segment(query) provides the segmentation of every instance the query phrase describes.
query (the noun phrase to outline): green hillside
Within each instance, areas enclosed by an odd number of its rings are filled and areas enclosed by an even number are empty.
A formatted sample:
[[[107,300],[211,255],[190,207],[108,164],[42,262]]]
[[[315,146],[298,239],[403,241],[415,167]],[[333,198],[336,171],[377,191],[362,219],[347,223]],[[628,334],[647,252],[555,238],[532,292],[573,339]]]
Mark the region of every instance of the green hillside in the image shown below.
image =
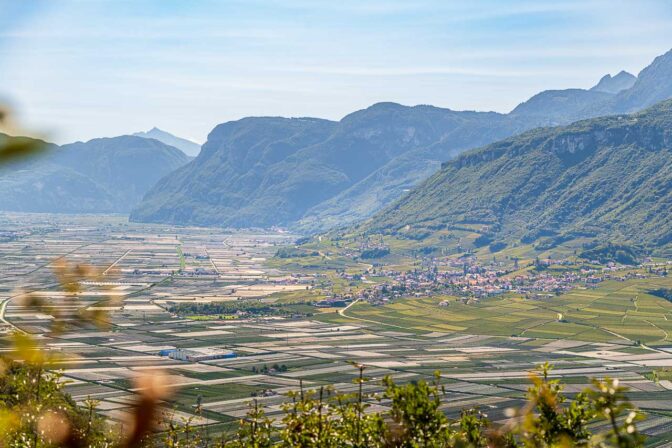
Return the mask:
[[[189,158],[179,150],[153,139],[129,136],[111,137],[59,146],[49,144],[46,152],[35,158],[3,166],[0,170],[0,210],[30,212],[79,213],[127,213],[160,178],[188,162]],[[15,137],[1,136],[7,140]]]
[[[578,89],[550,90],[539,93],[518,106],[509,114],[489,112],[458,111],[424,105],[409,107],[393,103],[380,103],[348,115],[338,122],[309,118],[254,117],[221,124],[212,131],[198,156],[193,162],[163,178],[131,213],[132,221],[243,227],[288,227],[303,233],[311,233],[348,225],[367,218],[395,201],[436,172],[442,163],[467,150],[486,145],[539,126],[565,125],[580,119],[636,111],[672,96],[672,51],[656,59],[636,77],[621,74],[614,78],[605,77],[591,90]]]
[[[386,209],[361,226],[362,231],[402,234],[411,233],[416,234],[462,224],[477,224],[491,240],[532,242],[544,238],[555,242],[580,236],[637,243],[653,248],[669,246],[672,242],[672,221],[669,214],[672,209],[672,101],[666,101],[638,114],[613,116],[582,121],[565,127],[537,129],[467,153],[443,165],[442,169],[401,200]]]
[[[393,103],[380,103],[351,114],[337,122],[307,118],[285,118],[269,117],[249,118],[220,125],[211,132],[198,157],[190,164],[161,180],[132,214],[131,220],[143,221],[250,227],[290,226],[307,214],[311,209],[358,184],[399,156],[436,143],[447,135],[473,123],[499,130],[509,136],[515,128],[502,114],[453,111],[429,106],[408,107]],[[478,137],[489,142],[495,140],[491,133],[479,133]],[[413,163],[424,168],[427,160],[419,159]],[[402,188],[413,184],[401,182]]]

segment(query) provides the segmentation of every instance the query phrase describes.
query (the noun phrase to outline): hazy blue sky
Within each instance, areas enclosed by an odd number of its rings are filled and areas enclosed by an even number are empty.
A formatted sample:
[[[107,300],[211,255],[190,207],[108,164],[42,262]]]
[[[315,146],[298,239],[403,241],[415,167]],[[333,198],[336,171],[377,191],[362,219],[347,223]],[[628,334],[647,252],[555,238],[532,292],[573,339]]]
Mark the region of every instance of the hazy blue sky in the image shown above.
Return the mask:
[[[492,110],[505,112],[542,89],[592,86],[604,74],[627,70],[635,74],[657,56],[672,48],[672,1],[560,0],[551,1],[347,0],[328,1],[304,0],[175,1],[167,0],[0,0],[0,98],[12,103],[23,123],[60,142],[127,133],[157,127],[202,142],[215,124],[249,115],[314,116],[333,119],[383,100],[410,105],[429,104],[456,109]]]

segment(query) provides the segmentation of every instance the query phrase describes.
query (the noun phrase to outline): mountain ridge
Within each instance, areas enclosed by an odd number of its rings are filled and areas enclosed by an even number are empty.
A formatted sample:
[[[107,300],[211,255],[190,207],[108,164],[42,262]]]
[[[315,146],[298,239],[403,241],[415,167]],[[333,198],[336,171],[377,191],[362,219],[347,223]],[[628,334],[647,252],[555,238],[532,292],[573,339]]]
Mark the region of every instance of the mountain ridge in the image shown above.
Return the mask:
[[[59,146],[46,142],[47,150],[34,158],[4,166],[0,170],[0,210],[27,212],[109,213],[126,213],[141,200],[147,190],[160,178],[187,162],[189,158],[178,149],[155,140],[132,136],[121,136],[109,138],[101,138]],[[27,138],[6,136],[3,138]]]
[[[251,121],[265,118],[248,118],[219,125],[210,134],[203,148],[221,155],[202,154],[177,177],[162,180],[131,213],[131,220],[138,221],[243,227],[288,227],[303,233],[311,233],[349,224],[368,217],[400,197],[434,172],[441,163],[465,150],[484,145],[539,126],[560,126],[582,119],[637,110],[651,105],[654,100],[672,97],[672,73],[672,51],[657,58],[641,72],[632,87],[615,93],[581,89],[550,90],[539,93],[507,113],[459,111],[427,105],[405,106],[389,102],[378,103],[347,115],[337,122],[306,118],[310,122],[332,123],[323,127],[319,139],[304,145],[304,140],[279,136],[276,142],[269,141],[276,135],[259,127],[243,139],[224,135],[249,125]],[[250,172],[251,166],[256,166],[258,173]],[[216,167],[216,163],[226,163],[225,167]],[[627,77],[620,74],[610,79]]]
[[[468,151],[443,165],[440,171],[422,183],[410,193],[357,228],[360,232],[377,233],[431,232],[450,225],[475,224],[487,226],[493,239],[508,242],[534,242],[544,237],[559,240],[580,235],[611,240],[615,239],[655,247],[669,247],[672,243],[672,222],[668,218],[672,203],[672,119],[672,100],[667,100],[640,112],[583,120],[567,126],[535,129],[484,147]]]

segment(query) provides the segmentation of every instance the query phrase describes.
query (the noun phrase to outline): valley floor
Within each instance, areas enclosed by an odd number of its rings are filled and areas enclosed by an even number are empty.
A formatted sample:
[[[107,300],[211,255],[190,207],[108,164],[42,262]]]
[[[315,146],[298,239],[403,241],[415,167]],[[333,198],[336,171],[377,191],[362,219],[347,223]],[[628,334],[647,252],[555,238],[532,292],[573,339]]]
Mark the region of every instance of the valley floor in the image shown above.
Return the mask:
[[[555,366],[553,375],[561,378],[570,396],[588,386],[592,377],[615,377],[631,389],[629,396],[648,416],[640,427],[652,447],[672,443],[672,304],[647,292],[653,289],[672,285],[668,277],[604,281],[593,289],[575,288],[563,294],[531,299],[507,294],[466,304],[457,297],[432,295],[394,300],[382,306],[355,300],[345,307],[320,308],[303,302],[323,300],[329,288],[357,289],[329,271],[304,266],[290,272],[272,256],[294,238],[286,234],[128,224],[123,217],[23,215],[0,215],[0,300],[0,323],[8,332],[15,328],[39,336],[45,347],[64,356],[59,362],[70,393],[79,404],[88,398],[100,399],[99,412],[113,420],[124,420],[137,388],[133,378],[156,368],[171,373],[174,392],[167,402],[168,413],[177,419],[193,417],[198,400],[205,411],[193,420],[212,434],[233,430],[253,396],[264,405],[270,418],[278,417],[290,391],[333,384],[340,391],[354,391],[357,372],[351,362],[365,364],[366,391],[382,391],[380,380],[388,374],[400,383],[430,376],[439,369],[448,394],[443,405],[446,413],[456,417],[464,407],[479,406],[494,422],[505,421],[507,409],[521,405],[528,385],[529,372],[546,360]],[[176,315],[170,307],[196,303],[245,303],[287,304],[295,315]],[[93,266],[103,273],[103,279],[84,282],[80,294],[63,293],[53,269],[57,260]],[[102,330],[79,322],[72,315],[78,309],[105,311],[110,327]],[[198,356],[209,353],[234,353],[235,357],[182,361],[166,355],[177,349]],[[29,291],[47,304],[37,311],[20,300]],[[66,320],[66,331],[57,335],[49,332],[55,319]],[[346,269],[368,269],[373,265],[360,261],[347,264]],[[389,403],[373,400],[371,410],[384,410]],[[343,263],[335,258],[324,263]]]

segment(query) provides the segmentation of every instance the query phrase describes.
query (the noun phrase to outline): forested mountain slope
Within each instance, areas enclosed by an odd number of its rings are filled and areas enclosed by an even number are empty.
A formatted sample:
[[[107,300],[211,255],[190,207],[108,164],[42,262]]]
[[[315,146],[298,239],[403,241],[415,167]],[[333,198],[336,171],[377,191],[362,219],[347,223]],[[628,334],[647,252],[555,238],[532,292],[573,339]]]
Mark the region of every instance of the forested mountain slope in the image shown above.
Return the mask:
[[[432,230],[465,223],[485,225],[496,240],[531,242],[541,237],[566,238],[582,235],[611,240],[628,241],[655,247],[672,245],[672,101],[666,101],[639,113],[586,120],[564,127],[537,129],[464,154],[444,164],[440,171],[418,186],[415,190],[362,225],[361,230],[369,232],[403,233],[423,229]]]
[[[159,179],[188,162],[189,158],[179,150],[155,140],[130,136],[97,139],[60,146],[49,144],[47,151],[28,160],[3,166],[0,172],[0,210],[32,212],[76,213],[103,212],[127,213]],[[2,138],[18,138],[6,136]]]
[[[243,227],[258,226],[262,227],[281,226],[308,233],[346,225],[364,219],[398,199],[436,171],[440,164],[465,151],[541,126],[565,125],[580,119],[636,111],[672,96],[672,52],[667,52],[642,71],[636,79],[626,73],[604,78],[592,89],[549,90],[536,95],[507,114],[488,112],[457,111],[429,106],[408,107],[392,103],[380,103],[349,115],[337,122],[308,118],[247,118],[217,126],[210,135],[200,155],[191,163],[161,180],[132,213],[131,219],[139,221]]]

